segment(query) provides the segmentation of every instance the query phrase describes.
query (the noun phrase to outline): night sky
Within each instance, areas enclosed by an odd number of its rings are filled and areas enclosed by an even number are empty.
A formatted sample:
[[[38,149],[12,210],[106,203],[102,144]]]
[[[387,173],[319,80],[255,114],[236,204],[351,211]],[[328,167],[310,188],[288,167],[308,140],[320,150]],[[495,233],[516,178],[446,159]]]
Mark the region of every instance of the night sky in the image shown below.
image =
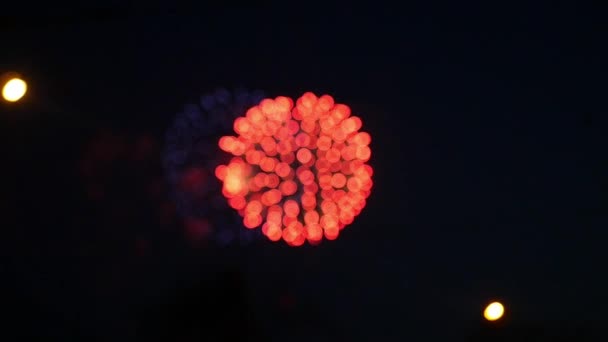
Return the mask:
[[[2,235],[2,278],[3,342],[33,338],[42,341],[221,341],[226,340],[313,341],[523,341],[608,340],[607,214],[606,149],[606,28],[602,9],[559,4],[506,8],[437,4],[360,8],[308,4],[249,6],[158,6],[115,5],[105,2],[97,8],[90,4],[42,11],[0,11],[0,72],[17,71],[29,82],[29,92],[21,103],[0,105],[0,204]],[[372,137],[373,189],[364,212],[333,242],[295,248],[265,240],[244,246],[221,247],[210,243],[192,243],[184,233],[184,223],[174,214],[160,163],[165,132],[183,106],[220,87],[261,89],[269,96],[299,97],[306,91],[329,95],[353,108]],[[492,327],[482,321],[481,310],[492,299],[502,300],[508,311],[503,323]]]

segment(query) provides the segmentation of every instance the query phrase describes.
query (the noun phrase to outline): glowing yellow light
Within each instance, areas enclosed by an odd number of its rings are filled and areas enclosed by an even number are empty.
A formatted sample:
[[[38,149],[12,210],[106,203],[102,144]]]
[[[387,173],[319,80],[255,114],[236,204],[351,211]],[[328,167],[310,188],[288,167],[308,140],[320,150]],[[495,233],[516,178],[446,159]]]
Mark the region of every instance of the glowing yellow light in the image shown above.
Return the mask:
[[[21,99],[25,94],[27,90],[27,86],[26,82],[21,79],[17,78],[12,78],[5,84],[2,91],[2,95],[5,100],[11,102],[15,102]]]
[[[484,317],[489,321],[495,321],[501,318],[504,314],[504,307],[501,303],[497,302],[492,302],[494,303],[489,304],[484,311]]]
[[[225,181],[225,186],[227,191],[231,193],[236,194],[240,192],[243,188],[244,186],[244,182],[242,178],[239,174],[233,173],[232,172],[227,174],[224,181]]]

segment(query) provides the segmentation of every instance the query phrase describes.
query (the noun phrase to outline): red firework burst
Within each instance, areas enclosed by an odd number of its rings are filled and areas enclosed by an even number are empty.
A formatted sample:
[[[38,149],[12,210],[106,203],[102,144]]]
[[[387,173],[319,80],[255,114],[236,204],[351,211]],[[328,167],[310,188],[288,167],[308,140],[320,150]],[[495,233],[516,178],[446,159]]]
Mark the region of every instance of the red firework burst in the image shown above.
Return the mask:
[[[309,91],[297,100],[295,106],[290,98],[281,96],[274,99],[265,99],[247,111],[246,116],[237,118],[234,123],[234,129],[238,136],[224,136],[219,141],[219,147],[234,156],[228,165],[219,165],[216,170],[216,175],[223,183],[222,191],[231,206],[242,216],[245,227],[252,229],[262,226],[263,233],[272,241],[285,240],[290,246],[302,246],[307,239],[312,244],[318,244],[322,239],[335,240],[343,228],[352,223],[365,206],[371,191],[373,168],[365,163],[371,158],[370,134],[359,131],[363,124],[360,118],[352,115],[349,107],[343,104],[336,104],[330,95],[317,96]]]

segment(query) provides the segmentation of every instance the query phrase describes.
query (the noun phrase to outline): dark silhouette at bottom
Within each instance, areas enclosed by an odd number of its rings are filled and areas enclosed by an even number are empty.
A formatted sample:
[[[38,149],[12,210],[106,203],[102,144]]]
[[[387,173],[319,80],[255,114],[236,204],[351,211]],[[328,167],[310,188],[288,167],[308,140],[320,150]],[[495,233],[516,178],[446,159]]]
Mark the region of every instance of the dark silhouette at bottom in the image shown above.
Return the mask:
[[[190,287],[183,289],[163,300],[156,307],[143,314],[144,318],[139,326],[138,333],[138,340],[145,341],[170,341],[174,342],[189,341],[260,341],[264,339],[258,326],[254,320],[251,304],[246,293],[246,284],[240,272],[236,269],[227,269],[220,272],[210,279],[205,279]]]

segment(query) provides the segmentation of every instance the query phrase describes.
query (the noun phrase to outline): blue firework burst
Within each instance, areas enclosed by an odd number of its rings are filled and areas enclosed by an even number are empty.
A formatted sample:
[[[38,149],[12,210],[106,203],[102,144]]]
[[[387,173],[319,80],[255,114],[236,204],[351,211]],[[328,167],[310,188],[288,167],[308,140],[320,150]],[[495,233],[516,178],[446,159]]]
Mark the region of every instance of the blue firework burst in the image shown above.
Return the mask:
[[[162,157],[162,161],[166,177],[171,189],[171,195],[178,213],[184,220],[187,234],[194,240],[210,239],[222,245],[237,244],[247,244],[261,235],[258,230],[244,229],[240,218],[227,204],[221,193],[221,185],[214,175],[215,166],[227,162],[225,154],[221,153],[217,147],[218,138],[231,133],[234,119],[245,114],[246,110],[261,101],[265,95],[260,91],[249,91],[241,88],[231,92],[225,89],[219,89],[212,93],[201,96],[199,103],[186,104],[182,112],[178,113],[167,132],[165,146]]]

